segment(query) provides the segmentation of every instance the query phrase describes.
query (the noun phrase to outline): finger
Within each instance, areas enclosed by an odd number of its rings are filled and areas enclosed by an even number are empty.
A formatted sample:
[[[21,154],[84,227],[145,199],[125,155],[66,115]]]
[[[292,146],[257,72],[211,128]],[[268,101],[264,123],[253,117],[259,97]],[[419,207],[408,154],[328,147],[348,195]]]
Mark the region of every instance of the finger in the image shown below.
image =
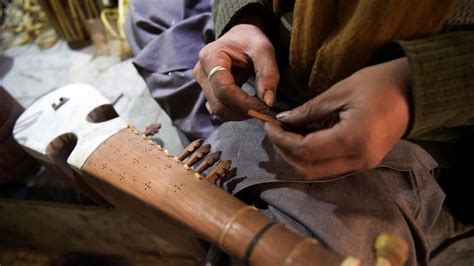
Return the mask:
[[[245,114],[251,109],[256,110],[260,112],[265,112],[269,109],[264,103],[257,98],[249,95],[241,89],[241,88],[234,84],[221,84],[220,80],[216,77],[217,78],[210,80],[216,96],[222,103],[226,104],[230,108],[234,110]]]
[[[239,112],[234,111],[223,104],[218,100],[215,96],[210,83],[208,79],[207,80],[207,75],[202,67],[202,65],[198,62],[193,70],[193,74],[197,81],[201,87],[210,107],[208,111],[213,115],[217,116],[221,121],[231,121],[242,120],[248,117]]]
[[[314,125],[314,127],[319,127],[333,114],[344,109],[345,104],[347,103],[348,95],[343,94],[338,90],[332,88],[327,91],[296,108],[290,111],[284,112],[277,115],[277,118],[286,123],[297,126],[303,126]]]
[[[224,50],[217,50],[213,53],[208,52],[210,44],[208,46],[202,49],[199,55],[199,63],[201,67],[203,75],[201,75],[202,79],[206,78],[206,83],[208,83],[210,88],[214,91],[220,88],[225,89],[226,87],[235,86],[235,81],[234,77],[230,71],[232,70],[232,58],[225,53]],[[214,68],[219,66],[224,68],[224,70],[216,72],[210,76],[209,75]]]
[[[213,75],[210,81],[212,88],[217,99],[224,104],[234,111],[240,112],[245,115],[249,109],[253,109],[258,111],[263,112],[267,111],[268,107],[266,106],[257,98],[250,96],[239,87],[233,83],[227,83],[228,75],[232,76],[229,71],[219,71]]]
[[[356,157],[347,156],[317,161],[302,161],[295,158],[281,150],[277,147],[274,147],[277,152],[282,156],[284,160],[294,167],[296,171],[302,174],[308,180],[323,180],[332,178],[332,177],[350,172],[362,170],[364,169],[364,165],[361,160]]]
[[[268,136],[271,142],[285,152],[300,160],[311,161],[330,159],[333,158],[359,155],[355,152],[358,150],[357,144],[355,140],[357,133],[348,129],[349,126],[346,120],[342,120],[331,128],[318,131],[309,134],[304,137],[300,135],[291,132],[287,132],[280,128],[273,125],[269,125],[265,127]]]
[[[200,62],[198,62],[194,68],[193,71],[193,75],[203,91],[204,94],[208,102],[211,104],[218,102],[218,101],[213,92],[211,85],[207,79],[207,75]]]
[[[274,50],[270,42],[261,45],[249,47],[247,53],[251,59],[253,63],[256,77],[257,93],[258,97],[264,101],[268,106],[272,106],[274,102],[277,88],[279,81],[279,72],[278,67],[276,62]]]
[[[302,150],[295,147],[300,147],[303,140],[303,136],[295,133],[285,131],[280,127],[270,123],[265,123],[265,129],[267,136],[272,143],[278,147],[286,151],[296,157],[305,157],[305,155],[301,154]]]
[[[217,117],[221,122],[232,121],[238,121],[247,119],[249,118],[245,115],[239,112],[234,111],[226,106],[220,102],[215,102],[211,103],[210,101],[209,105],[210,104],[211,113]]]
[[[200,53],[200,61],[205,72],[210,73],[214,67],[221,66],[227,69],[229,71],[220,71],[213,74],[210,78],[210,83],[215,96],[221,103],[227,106],[234,111],[246,114],[249,109],[257,110],[263,112],[269,108],[256,98],[250,96],[235,84],[235,80],[231,72],[232,58],[228,53],[232,53],[234,58],[240,56],[234,52],[225,50],[221,50],[220,52],[212,53],[204,52]],[[245,59],[238,59],[239,62]]]

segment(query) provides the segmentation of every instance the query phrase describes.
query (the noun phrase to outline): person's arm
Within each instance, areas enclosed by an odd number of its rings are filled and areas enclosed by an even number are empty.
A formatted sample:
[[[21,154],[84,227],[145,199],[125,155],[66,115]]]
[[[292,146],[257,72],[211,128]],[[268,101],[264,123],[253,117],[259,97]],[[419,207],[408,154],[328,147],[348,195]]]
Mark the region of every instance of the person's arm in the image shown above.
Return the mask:
[[[407,135],[409,139],[431,140],[444,141],[453,140],[474,134],[474,32],[455,32],[424,39],[399,42],[409,60],[411,79],[410,101],[411,109],[411,125]]]
[[[224,0],[215,0],[213,4],[212,11],[214,20],[216,37],[220,37],[234,25],[236,24],[238,20],[244,19],[247,17],[256,15],[261,18],[261,23],[267,23],[265,22],[271,15],[271,9],[267,3],[269,1],[259,0],[238,0],[234,1]]]

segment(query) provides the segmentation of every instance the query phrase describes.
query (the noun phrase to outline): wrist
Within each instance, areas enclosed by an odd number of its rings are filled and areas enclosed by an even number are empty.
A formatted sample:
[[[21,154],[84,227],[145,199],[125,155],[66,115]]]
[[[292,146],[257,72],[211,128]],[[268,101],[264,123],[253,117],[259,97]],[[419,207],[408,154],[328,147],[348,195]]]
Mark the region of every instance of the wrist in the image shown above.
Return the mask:
[[[239,13],[230,26],[231,27],[242,24],[247,24],[255,26],[261,30],[263,32],[265,32],[265,24],[260,13],[258,9],[252,8],[248,8]]]

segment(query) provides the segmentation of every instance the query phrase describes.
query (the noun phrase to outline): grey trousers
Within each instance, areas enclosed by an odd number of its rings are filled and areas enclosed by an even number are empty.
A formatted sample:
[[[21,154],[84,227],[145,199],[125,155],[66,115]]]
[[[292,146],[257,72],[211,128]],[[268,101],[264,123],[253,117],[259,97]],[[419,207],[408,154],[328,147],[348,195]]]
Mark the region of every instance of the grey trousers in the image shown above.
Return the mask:
[[[437,165],[433,158],[419,146],[406,141],[400,141],[386,157],[376,169],[372,170],[331,177],[330,181],[320,182],[297,182],[298,174],[273,151],[272,146],[265,136],[262,124],[254,119],[241,122],[226,122],[214,132],[207,141],[212,144],[214,149],[223,151],[222,159],[231,159],[236,170],[231,176],[220,181],[219,185],[231,193],[251,203],[258,201],[257,205],[262,213],[271,218],[302,234],[314,237],[327,247],[343,255],[360,257],[363,265],[373,264],[374,260],[373,244],[378,235],[385,232],[400,235],[409,243],[410,251],[408,265],[428,264],[429,251],[426,238],[440,214],[445,196],[434,177],[433,172]],[[223,256],[219,256],[217,250],[212,250],[209,260],[213,265],[222,265]]]

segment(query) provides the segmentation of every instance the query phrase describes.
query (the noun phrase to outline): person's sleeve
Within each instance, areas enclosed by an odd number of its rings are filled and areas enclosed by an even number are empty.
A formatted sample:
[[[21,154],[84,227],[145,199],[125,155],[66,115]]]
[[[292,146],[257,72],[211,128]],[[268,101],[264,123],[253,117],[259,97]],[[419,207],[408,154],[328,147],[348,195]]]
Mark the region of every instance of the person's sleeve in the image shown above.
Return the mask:
[[[447,141],[474,135],[474,32],[454,32],[425,39],[399,42],[408,59],[411,70],[412,85],[411,94],[412,121],[407,138],[412,139]]]
[[[217,38],[219,37],[229,29],[235,20],[245,13],[249,11],[256,12],[264,18],[266,19],[271,13],[271,9],[269,6],[269,1],[263,0],[215,0],[212,9],[215,27],[215,33]]]

